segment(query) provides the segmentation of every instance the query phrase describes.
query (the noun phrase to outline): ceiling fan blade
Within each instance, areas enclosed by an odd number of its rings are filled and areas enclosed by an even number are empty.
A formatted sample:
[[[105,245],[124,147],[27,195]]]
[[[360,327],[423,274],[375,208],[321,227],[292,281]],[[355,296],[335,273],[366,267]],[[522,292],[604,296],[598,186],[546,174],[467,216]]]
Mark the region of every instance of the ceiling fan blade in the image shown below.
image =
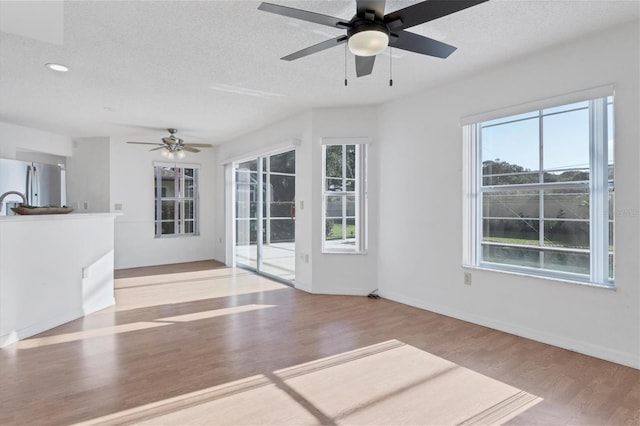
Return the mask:
[[[212,144],[196,143],[186,143],[182,146],[195,147],[208,148],[213,146]]]
[[[380,19],[384,17],[385,0],[357,0],[357,17],[364,17],[366,11],[374,11],[376,16]]]
[[[184,150],[190,152],[197,153],[201,151],[198,149],[187,146],[182,146],[182,150]]]
[[[345,25],[349,22],[342,19],[309,11],[264,2],[257,8],[260,10],[284,16],[306,21],[337,28],[345,28]]]
[[[143,142],[129,141],[126,143],[135,144],[153,145],[158,145],[163,146],[163,144],[157,143]]]
[[[357,77],[360,77],[368,75],[372,73],[373,68],[376,56],[356,56],[356,73]]]
[[[487,1],[489,0],[458,0],[454,1],[448,0],[428,0],[407,7],[391,13],[387,14],[384,18],[385,23],[390,23],[401,19],[401,24],[393,27],[395,29],[404,29],[430,21],[465,9]]]
[[[337,46],[347,41],[347,36],[340,36],[333,39],[328,40],[306,48],[281,58],[283,60],[292,61],[309,55],[315,53],[328,49],[332,47]]]
[[[158,146],[160,147],[150,149],[149,151],[154,151],[158,150],[165,149],[165,146]]]
[[[413,52],[440,58],[446,58],[458,48],[436,40],[413,33],[405,31],[399,31],[397,34],[398,37],[391,37],[390,39],[389,46],[400,49]]]

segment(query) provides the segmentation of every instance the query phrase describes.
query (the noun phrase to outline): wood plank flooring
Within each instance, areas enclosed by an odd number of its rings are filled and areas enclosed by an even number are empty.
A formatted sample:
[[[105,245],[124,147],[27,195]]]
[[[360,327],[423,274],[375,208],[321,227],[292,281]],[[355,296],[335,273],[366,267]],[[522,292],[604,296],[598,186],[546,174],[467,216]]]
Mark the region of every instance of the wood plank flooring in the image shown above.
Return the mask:
[[[273,371],[395,339],[540,397],[544,400],[510,421],[514,425],[543,424],[640,425],[640,371],[382,299],[348,296],[311,295],[241,270],[222,268],[212,261],[187,264],[119,271],[116,275],[116,306],[69,323],[0,350],[0,424],[61,425],[82,422],[260,374],[270,375]]]

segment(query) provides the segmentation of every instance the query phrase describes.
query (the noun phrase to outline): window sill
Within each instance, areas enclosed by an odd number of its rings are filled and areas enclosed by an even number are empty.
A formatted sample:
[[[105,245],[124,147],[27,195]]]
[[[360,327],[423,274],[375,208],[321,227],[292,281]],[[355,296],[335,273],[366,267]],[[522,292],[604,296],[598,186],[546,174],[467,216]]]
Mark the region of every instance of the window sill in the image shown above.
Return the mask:
[[[466,265],[462,265],[462,268],[466,270],[475,270],[499,273],[548,281],[552,281],[557,282],[575,285],[579,285],[589,287],[593,287],[606,290],[617,291],[615,283],[611,283],[611,285],[602,284],[585,281],[573,280],[566,278],[554,277],[550,276],[527,274],[527,273],[509,270],[504,270],[480,266]]]
[[[200,237],[198,236],[200,236],[199,232],[198,234],[170,234],[158,235],[154,235],[154,238],[159,239],[163,239],[168,238],[166,239],[177,238]]]
[[[322,254],[339,255],[366,255],[369,253],[366,251],[362,251],[358,252],[352,251],[337,251],[333,250],[329,251],[322,250],[321,252]]]

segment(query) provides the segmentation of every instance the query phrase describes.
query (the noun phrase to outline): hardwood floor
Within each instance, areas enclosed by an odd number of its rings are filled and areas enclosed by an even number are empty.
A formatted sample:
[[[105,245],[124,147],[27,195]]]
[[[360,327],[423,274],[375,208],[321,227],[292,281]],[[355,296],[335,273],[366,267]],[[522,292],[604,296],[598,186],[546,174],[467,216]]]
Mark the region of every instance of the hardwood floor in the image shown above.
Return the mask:
[[[147,269],[141,268],[116,272],[116,306],[69,323],[0,350],[0,424],[73,424],[260,374],[270,375],[273,371],[386,341],[396,339],[462,366],[540,397],[543,401],[510,421],[514,425],[550,424],[640,425],[640,371],[386,300],[349,296],[311,295],[241,270],[234,270],[200,262]]]
[[[122,269],[114,271],[114,276],[116,279],[121,278],[128,278],[178,273],[185,272],[204,271],[214,269],[227,268],[223,263],[212,260],[206,260],[204,261],[199,261],[167,265],[163,265]]]

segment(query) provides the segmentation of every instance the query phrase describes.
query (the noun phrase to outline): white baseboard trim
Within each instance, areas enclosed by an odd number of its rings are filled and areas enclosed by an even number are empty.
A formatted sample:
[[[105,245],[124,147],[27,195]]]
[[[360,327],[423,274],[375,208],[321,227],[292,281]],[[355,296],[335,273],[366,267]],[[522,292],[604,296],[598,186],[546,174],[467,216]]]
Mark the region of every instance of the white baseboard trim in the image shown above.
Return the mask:
[[[82,310],[80,309],[73,312],[68,312],[51,317],[44,321],[18,330],[12,330],[9,334],[0,337],[0,348],[14,343],[18,341],[48,330],[76,319],[83,316]]]
[[[111,297],[111,298],[105,300],[98,303],[91,304],[83,307],[83,316],[89,315],[90,314],[101,310],[111,306],[115,305],[115,297]]]
[[[83,309],[77,309],[72,312],[68,312],[50,317],[44,321],[29,326],[19,330],[13,330],[7,334],[0,337],[0,348],[10,345],[19,341],[56,327],[84,316],[111,306],[115,304],[115,298],[111,298],[111,299],[100,304],[96,304]]]
[[[393,292],[385,291],[379,291],[381,297],[394,301],[465,321],[512,334],[554,346],[634,368],[640,370],[640,355],[621,351],[555,334],[533,329],[515,324],[487,317],[470,314],[466,312],[434,304]]]
[[[299,290],[304,291],[308,293],[312,293],[311,288],[311,286],[306,283],[305,283],[298,281],[294,281],[294,288],[295,288]]]
[[[327,289],[323,289],[317,292],[314,288],[310,293],[315,294],[335,295],[358,296],[367,296],[369,293],[369,291],[356,288],[331,288]]]

